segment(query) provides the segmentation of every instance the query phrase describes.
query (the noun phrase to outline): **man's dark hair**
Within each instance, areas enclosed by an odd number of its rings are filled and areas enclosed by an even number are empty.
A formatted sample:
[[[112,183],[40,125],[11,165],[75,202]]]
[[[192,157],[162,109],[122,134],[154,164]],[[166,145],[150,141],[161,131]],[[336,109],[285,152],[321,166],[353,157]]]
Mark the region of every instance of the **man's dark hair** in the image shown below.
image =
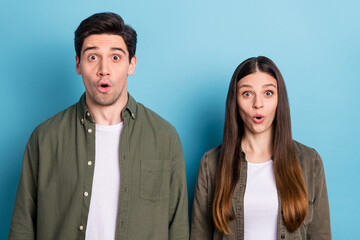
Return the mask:
[[[91,35],[96,34],[111,34],[118,35],[122,37],[126,45],[127,49],[129,53],[129,62],[135,54],[136,49],[137,37],[136,31],[130,26],[125,24],[122,18],[117,14],[109,12],[105,12],[103,13],[97,13],[89,17],[82,21],[78,27],[75,32],[75,37],[74,41],[76,54],[80,60],[81,55],[81,51],[83,44],[84,40]]]

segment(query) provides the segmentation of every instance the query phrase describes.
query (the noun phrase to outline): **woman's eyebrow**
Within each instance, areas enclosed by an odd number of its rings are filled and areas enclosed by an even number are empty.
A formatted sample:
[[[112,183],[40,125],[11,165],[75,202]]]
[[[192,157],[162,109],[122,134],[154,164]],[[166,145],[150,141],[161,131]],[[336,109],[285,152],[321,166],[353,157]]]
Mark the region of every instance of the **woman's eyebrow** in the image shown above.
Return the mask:
[[[274,84],[270,83],[271,84],[267,84],[263,85],[263,88],[270,87],[274,87],[276,90],[276,86]]]
[[[242,84],[244,85],[241,85],[237,88],[239,89],[243,87],[245,87],[254,88],[252,86],[247,84]]]

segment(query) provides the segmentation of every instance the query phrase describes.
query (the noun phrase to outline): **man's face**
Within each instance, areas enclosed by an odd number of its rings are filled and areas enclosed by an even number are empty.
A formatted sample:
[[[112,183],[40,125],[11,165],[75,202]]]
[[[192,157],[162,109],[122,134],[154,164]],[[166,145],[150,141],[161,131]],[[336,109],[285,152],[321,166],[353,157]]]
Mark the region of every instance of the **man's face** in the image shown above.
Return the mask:
[[[125,42],[121,36],[109,34],[101,34],[97,35],[91,35],[84,40],[81,52],[81,61],[76,55],[76,70],[79,75],[82,75],[83,82],[86,90],[86,101],[89,106],[109,106],[118,103],[122,103],[125,105],[127,101],[127,76],[133,74],[136,66],[136,57],[134,56],[129,63],[129,54]]]

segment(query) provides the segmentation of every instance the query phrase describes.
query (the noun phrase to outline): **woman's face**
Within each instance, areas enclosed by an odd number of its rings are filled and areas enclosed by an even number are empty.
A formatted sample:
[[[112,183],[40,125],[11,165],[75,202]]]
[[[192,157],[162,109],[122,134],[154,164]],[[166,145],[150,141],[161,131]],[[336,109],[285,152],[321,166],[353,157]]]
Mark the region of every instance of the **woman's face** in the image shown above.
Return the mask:
[[[244,123],[245,134],[258,134],[266,132],[271,133],[273,122],[275,117],[278,100],[277,81],[269,74],[257,71],[244,77],[237,82],[237,103],[240,115]]]

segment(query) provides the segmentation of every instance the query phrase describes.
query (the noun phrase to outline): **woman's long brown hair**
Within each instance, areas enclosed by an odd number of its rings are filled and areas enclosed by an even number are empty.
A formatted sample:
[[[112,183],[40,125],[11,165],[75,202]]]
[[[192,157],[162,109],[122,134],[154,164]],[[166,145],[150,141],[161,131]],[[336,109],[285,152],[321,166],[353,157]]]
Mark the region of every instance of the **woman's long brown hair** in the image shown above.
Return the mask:
[[[230,230],[227,223],[235,218],[231,207],[231,200],[233,196],[234,190],[240,176],[240,156],[241,140],[244,134],[244,125],[237,108],[237,82],[242,78],[252,73],[259,71],[269,74],[277,80],[278,90],[278,104],[273,125],[274,130],[272,155],[274,164],[274,172],[276,184],[282,205],[283,216],[286,226],[290,232],[296,231],[305,219],[308,209],[308,198],[305,183],[300,165],[296,158],[291,129],[290,113],[286,88],[283,78],[279,70],[273,62],[268,58],[261,56],[247,59],[238,66],[233,75],[230,84],[226,102],[225,121],[222,146],[217,167],[215,189],[212,210],[214,223],[219,231],[229,234]]]

